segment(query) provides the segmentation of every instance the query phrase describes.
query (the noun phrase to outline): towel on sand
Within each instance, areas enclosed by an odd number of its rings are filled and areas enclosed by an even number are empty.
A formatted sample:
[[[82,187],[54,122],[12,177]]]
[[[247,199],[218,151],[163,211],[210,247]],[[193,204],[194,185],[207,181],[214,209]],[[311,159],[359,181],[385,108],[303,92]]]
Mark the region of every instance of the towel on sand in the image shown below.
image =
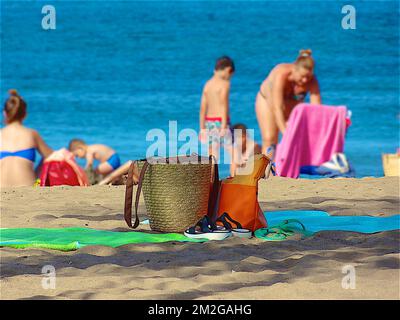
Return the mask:
[[[327,212],[319,211],[275,211],[263,213],[268,221],[268,228],[263,228],[256,230],[255,237],[266,241],[300,240],[312,236],[315,232],[324,231],[348,231],[364,233],[372,233],[386,231],[396,230],[400,228],[400,215],[395,215],[388,217],[358,216],[330,216]]]
[[[301,221],[309,232],[329,231],[327,230],[335,231],[348,231],[364,233],[371,233],[395,230],[400,229],[400,215],[398,214],[387,217],[365,216],[333,216],[323,211],[275,211],[264,213],[269,226],[277,225],[286,219],[295,219]]]
[[[290,116],[287,124],[287,128],[277,149],[275,159],[277,175],[286,177],[297,178],[300,173],[301,166],[319,166],[325,162],[329,161],[331,157],[334,153],[343,152],[346,129],[346,124],[347,108],[344,106],[336,106],[313,105],[303,103],[295,107]]]
[[[116,247],[127,244],[138,243],[156,243],[172,241],[187,242],[201,242],[206,240],[197,240],[185,237],[183,234],[172,233],[160,234],[156,234],[141,232],[117,232],[101,230],[97,230],[88,228],[0,228],[0,246],[5,246],[17,248],[35,247],[67,251],[76,250],[83,247],[91,245],[102,245]]]
[[[176,233],[157,234],[142,232],[117,232],[91,229],[87,228],[0,228],[0,246],[4,246],[16,248],[41,248],[68,251],[76,250],[83,247],[91,245],[101,245],[115,247],[127,244],[140,243],[157,243],[170,241],[189,242],[204,242],[208,239],[192,239]],[[306,230],[305,236],[310,236],[315,232],[327,230],[337,230],[370,233],[400,229],[400,215],[396,215],[389,217],[355,216],[331,216],[327,213],[322,211],[276,211],[264,213],[270,227],[282,224],[284,220],[295,219],[301,222],[305,226]],[[295,230],[295,226],[291,225],[291,230]]]

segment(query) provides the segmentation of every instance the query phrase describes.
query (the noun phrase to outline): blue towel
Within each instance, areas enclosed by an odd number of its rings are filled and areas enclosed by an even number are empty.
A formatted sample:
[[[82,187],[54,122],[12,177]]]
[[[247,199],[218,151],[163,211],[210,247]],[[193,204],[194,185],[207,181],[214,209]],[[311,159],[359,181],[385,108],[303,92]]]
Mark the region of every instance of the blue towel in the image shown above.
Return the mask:
[[[273,212],[264,212],[269,226],[276,225],[287,219],[296,219],[302,222],[308,231],[316,232],[321,231],[331,230],[350,231],[364,233],[371,233],[394,230],[400,229],[400,216],[399,214],[388,217],[356,216],[330,216],[327,212],[319,211],[273,211]]]
[[[300,169],[300,174],[304,176],[306,178],[310,178],[309,175],[312,176],[317,176],[317,178],[336,178],[338,177],[351,178],[356,177],[354,168],[350,165],[349,171],[344,173],[334,170],[332,170],[322,166],[302,166]]]

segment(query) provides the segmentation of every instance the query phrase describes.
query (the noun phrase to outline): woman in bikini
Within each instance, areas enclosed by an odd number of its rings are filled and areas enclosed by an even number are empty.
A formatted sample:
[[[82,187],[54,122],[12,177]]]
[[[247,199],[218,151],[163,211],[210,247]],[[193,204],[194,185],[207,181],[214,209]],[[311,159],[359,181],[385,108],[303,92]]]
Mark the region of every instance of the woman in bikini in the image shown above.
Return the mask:
[[[319,87],[317,79],[313,73],[314,67],[314,61],[311,55],[311,50],[300,50],[299,55],[294,63],[283,63],[275,66],[261,85],[260,90],[257,95],[255,107],[257,118],[261,132],[262,138],[262,153],[270,155],[273,159],[275,149],[278,142],[279,131],[284,135],[286,128],[286,124],[291,112],[296,105],[303,102],[308,92],[310,93],[310,104],[321,104],[321,100]]]
[[[47,145],[36,131],[25,127],[22,123],[26,116],[26,103],[18,94],[16,90],[9,90],[10,96],[5,103],[3,114],[6,126],[0,130],[1,143],[0,148],[0,187],[21,186],[33,186],[36,179],[36,175],[34,170],[35,150],[37,150],[44,158],[50,155],[53,151]]]

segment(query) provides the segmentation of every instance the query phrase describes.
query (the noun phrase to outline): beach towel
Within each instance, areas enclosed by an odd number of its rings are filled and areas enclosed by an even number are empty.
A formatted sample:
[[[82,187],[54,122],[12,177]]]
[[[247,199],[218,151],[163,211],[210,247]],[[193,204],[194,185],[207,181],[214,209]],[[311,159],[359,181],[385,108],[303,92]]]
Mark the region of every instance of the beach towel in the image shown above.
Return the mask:
[[[323,211],[300,211],[280,211],[266,212],[264,213],[267,218],[270,226],[277,225],[288,219],[295,219],[301,221],[308,231],[315,232],[332,230],[330,231],[348,231],[364,233],[371,233],[395,230],[400,229],[400,215],[398,214],[387,217],[365,216],[333,216]]]
[[[355,171],[353,167],[349,161],[348,161],[346,156],[342,153],[334,153],[330,161],[326,162],[320,166],[302,166],[300,169],[300,178],[301,174],[316,175],[322,176],[330,178],[338,178],[336,177],[350,178],[355,177]]]
[[[84,247],[94,245],[101,245],[113,247],[117,247],[123,245],[137,243],[157,243],[173,241],[184,242],[204,242],[208,239],[192,239],[176,233],[156,234],[141,232],[119,232],[100,230],[85,228],[0,228],[0,246],[10,247],[19,249],[26,248],[38,248],[51,249],[65,251],[72,251]],[[315,232],[331,230],[370,233],[395,230],[400,229],[400,215],[395,215],[388,217],[356,216],[330,216],[327,212],[319,211],[276,211],[264,213],[269,222],[270,228],[279,227],[285,232],[289,234],[284,236],[282,240],[290,239],[290,232],[297,233],[302,233],[302,238],[309,237]],[[299,223],[295,224],[292,223],[282,228],[282,224],[286,224],[285,221],[294,219],[298,221],[303,225],[305,230],[299,227]],[[255,236],[262,239],[265,235],[264,228],[260,228],[255,232]]]
[[[74,155],[71,152],[64,148],[53,152],[49,157],[44,160],[40,175],[40,186],[56,186],[60,185],[81,186],[88,186],[89,182],[86,174],[82,168],[76,163]]]
[[[172,241],[185,242],[202,242],[207,240],[197,239],[191,239],[186,237],[182,234],[172,233],[156,234],[141,232],[118,232],[92,229],[88,228],[0,228],[0,246],[4,246],[16,248],[39,248],[52,249],[64,251],[69,251],[76,250],[83,247],[93,245],[101,245],[105,246],[116,247],[127,244],[138,243],[156,243]]]
[[[298,178],[301,166],[319,166],[330,160],[334,153],[342,153],[344,148],[344,142],[347,124],[346,126],[347,107],[343,106],[337,106],[313,105],[303,103],[295,107],[290,116],[287,124],[287,128],[277,148],[275,160],[277,175],[285,177]]]
[[[363,233],[372,233],[396,230],[400,229],[400,215],[395,215],[388,217],[364,216],[330,216],[327,212],[319,211],[302,211],[276,211],[264,213],[268,220],[270,227],[266,228],[260,228],[254,232],[255,237],[262,240],[269,241],[300,240],[311,236],[315,233],[321,231],[347,231]]]

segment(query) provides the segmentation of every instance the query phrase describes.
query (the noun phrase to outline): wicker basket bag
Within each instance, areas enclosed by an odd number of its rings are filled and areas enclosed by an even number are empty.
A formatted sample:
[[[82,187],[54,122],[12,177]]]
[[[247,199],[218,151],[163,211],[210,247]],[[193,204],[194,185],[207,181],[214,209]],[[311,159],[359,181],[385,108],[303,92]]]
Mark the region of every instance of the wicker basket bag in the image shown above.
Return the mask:
[[[144,200],[146,209],[150,222],[150,228],[155,231],[166,232],[182,232],[189,227],[193,225],[210,210],[209,200],[212,187],[212,173],[219,175],[218,171],[213,164],[211,159],[203,157],[197,156],[182,156],[171,158],[150,158],[146,160],[141,160],[133,162],[129,170],[126,186],[124,218],[129,227],[136,228],[139,224],[138,211],[138,207],[141,189],[143,188]],[[132,206],[133,186],[135,182],[138,183],[135,200],[135,220],[132,226]],[[138,181],[133,181],[135,176],[139,177]],[[214,180],[219,180],[217,176]]]

